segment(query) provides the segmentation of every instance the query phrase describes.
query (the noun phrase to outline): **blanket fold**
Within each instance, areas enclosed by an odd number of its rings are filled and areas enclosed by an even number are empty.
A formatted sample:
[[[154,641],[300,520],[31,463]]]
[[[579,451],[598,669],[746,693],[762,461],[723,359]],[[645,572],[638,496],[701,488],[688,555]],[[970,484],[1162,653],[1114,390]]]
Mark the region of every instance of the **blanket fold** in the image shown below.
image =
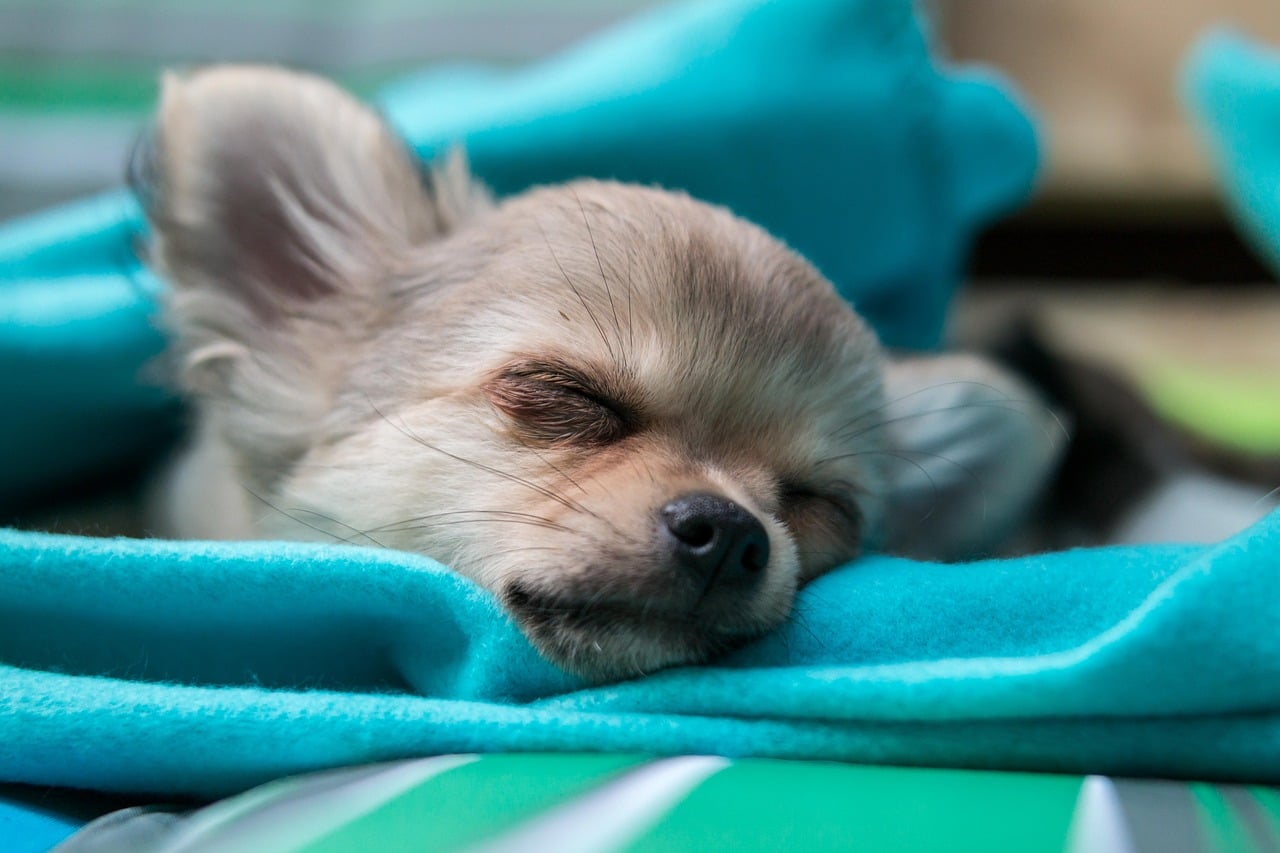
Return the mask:
[[[0,545],[0,777],[13,780],[134,791],[224,794],[285,773],[441,751],[570,750],[693,752],[1276,782],[1280,774],[1280,513],[1221,545],[1099,549],[949,566],[870,557],[819,580],[803,591],[788,625],[712,666],[673,670],[625,683],[588,688],[539,659],[489,595],[425,558],[350,547],[268,543],[192,545],[3,533]]]

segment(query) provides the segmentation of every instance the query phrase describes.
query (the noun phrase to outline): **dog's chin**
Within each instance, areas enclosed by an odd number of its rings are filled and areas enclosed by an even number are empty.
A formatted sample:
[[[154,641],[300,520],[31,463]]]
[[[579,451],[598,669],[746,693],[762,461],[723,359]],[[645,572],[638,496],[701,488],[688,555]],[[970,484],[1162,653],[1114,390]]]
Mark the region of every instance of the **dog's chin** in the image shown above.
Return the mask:
[[[520,628],[545,658],[562,668],[592,682],[615,681],[642,676],[667,667],[702,663],[740,646],[775,626],[771,623],[726,625],[696,610],[681,612],[636,603],[602,602],[527,585],[516,580],[504,589],[503,600]]]

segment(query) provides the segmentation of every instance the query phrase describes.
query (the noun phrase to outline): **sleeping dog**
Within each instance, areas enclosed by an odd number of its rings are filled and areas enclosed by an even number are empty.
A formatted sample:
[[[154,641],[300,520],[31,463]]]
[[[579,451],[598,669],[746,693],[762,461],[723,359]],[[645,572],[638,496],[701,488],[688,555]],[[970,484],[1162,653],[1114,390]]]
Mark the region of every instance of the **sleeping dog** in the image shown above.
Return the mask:
[[[705,659],[774,627],[788,616],[798,588],[872,546],[942,560],[988,549],[1032,499],[1057,452],[1049,414],[1013,379],[973,357],[889,360],[872,332],[813,266],[756,226],[680,193],[595,180],[545,187],[495,203],[457,156],[425,173],[378,115],[322,79],[264,67],[217,67],[167,79],[154,129],[139,147],[132,174],[152,230],[148,259],[171,286],[166,308],[183,390],[195,403],[195,435],[160,492],[158,531],[177,537],[315,539],[419,551],[490,589],[546,658],[591,679],[618,678]]]

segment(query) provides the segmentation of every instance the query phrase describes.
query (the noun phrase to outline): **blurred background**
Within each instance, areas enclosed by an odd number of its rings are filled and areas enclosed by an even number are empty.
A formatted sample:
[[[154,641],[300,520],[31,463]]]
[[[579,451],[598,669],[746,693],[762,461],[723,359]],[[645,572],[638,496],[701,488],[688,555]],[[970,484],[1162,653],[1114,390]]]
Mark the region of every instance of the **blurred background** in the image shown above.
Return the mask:
[[[545,56],[654,3],[650,0],[178,0],[0,0],[0,219],[119,183],[122,161],[140,120],[154,100],[161,69],[214,61],[273,61],[324,72],[365,95],[405,72],[439,62],[514,66]],[[1263,271],[1234,243],[1219,205],[1213,173],[1175,94],[1179,66],[1194,38],[1211,25],[1228,22],[1257,37],[1280,42],[1280,6],[1267,0],[1133,0],[1118,4],[1064,0],[927,0],[925,13],[934,19],[940,50],[957,61],[991,63],[1013,78],[1041,118],[1047,161],[1041,192],[1026,213],[982,245],[977,272],[1024,274],[1042,267],[1046,245],[1072,241],[1082,250],[1057,259],[1046,271],[1061,275],[1169,273],[1201,278],[1256,279]],[[1158,232],[1177,239],[1117,247],[1120,237],[1155,238]],[[1085,241],[1073,231],[1101,224],[1108,233]]]
[[[637,0],[236,0],[0,0],[0,219],[121,183],[125,157],[141,122],[154,103],[162,69],[218,61],[274,62],[322,72],[361,94],[372,94],[383,83],[432,63],[477,63],[515,66],[552,53],[652,2]]]
[[[1213,540],[1229,535],[1275,508],[1280,463],[1280,293],[1264,260],[1247,246],[1227,209],[1218,174],[1184,100],[1187,55],[1209,30],[1226,26],[1267,45],[1280,44],[1280,5],[1268,0],[1126,0],[1120,3],[1062,0],[936,0],[939,38],[953,59],[994,64],[1015,81],[1040,119],[1045,160],[1040,187],[1030,206],[981,235],[972,260],[970,285],[951,326],[953,343],[995,352],[1028,375],[1057,402],[1072,424],[1073,440],[1043,517],[1049,526],[1039,534],[1056,546],[1107,541]]]
[[[1179,70],[1194,40],[1213,25],[1230,24],[1260,40],[1280,44],[1280,5],[1268,0],[926,0],[939,52],[950,60],[994,65],[1015,82],[1040,120],[1045,161],[1040,188],[1028,206],[979,236],[951,330],[953,344],[993,352],[1037,383],[1064,412],[1076,438],[1049,507],[1055,526],[1049,544],[1158,538],[1217,538],[1271,508],[1280,476],[1280,295],[1272,273],[1240,237],[1224,205],[1214,169],[1178,95]],[[126,153],[155,96],[160,69],[218,60],[279,62],[322,72],[365,95],[407,71],[442,62],[514,66],[545,56],[653,3],[634,0],[0,0],[0,220],[120,184]],[[1183,483],[1194,480],[1186,507],[1150,506],[1171,483]],[[1159,531],[1142,527],[1151,511],[1164,520]]]
[[[975,276],[1125,277],[1169,276],[1196,281],[1251,281],[1267,276],[1262,266],[1238,243],[1220,205],[1214,175],[1176,94],[1179,65],[1195,38],[1211,25],[1227,22],[1257,37],[1280,42],[1280,6],[1268,0],[1130,0],[1116,5],[1077,0],[928,0],[925,13],[934,19],[939,50],[956,61],[994,64],[1014,80],[1041,119],[1047,161],[1040,191],[1029,209],[985,237],[974,260]],[[442,62],[515,66],[548,55],[654,2],[650,0],[161,0],[0,0],[0,219],[119,184],[124,158],[142,118],[154,101],[161,69],[214,61],[272,61],[323,72],[365,95],[407,71]]]

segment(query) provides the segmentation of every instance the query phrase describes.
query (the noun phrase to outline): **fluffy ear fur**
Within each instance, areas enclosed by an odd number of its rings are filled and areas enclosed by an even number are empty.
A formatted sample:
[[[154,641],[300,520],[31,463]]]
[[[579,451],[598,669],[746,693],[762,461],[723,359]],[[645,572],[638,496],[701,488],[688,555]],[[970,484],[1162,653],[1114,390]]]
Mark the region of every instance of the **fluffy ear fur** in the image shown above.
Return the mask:
[[[953,560],[985,555],[1029,513],[1067,441],[1061,422],[1027,385],[982,359],[964,354],[891,361],[886,371],[886,438],[888,443],[887,506],[883,545],[888,552],[926,559]]]
[[[325,80],[273,67],[213,67],[187,76],[167,75],[153,132],[140,143],[130,173],[152,229],[149,259],[172,286],[166,312],[181,356],[183,384],[222,425],[225,439],[244,455],[278,463],[306,441],[297,433],[320,418],[342,366],[333,360],[378,321],[383,310],[383,287],[407,251],[449,230],[484,201],[458,157],[432,176],[424,176],[410,153],[375,113]]]

